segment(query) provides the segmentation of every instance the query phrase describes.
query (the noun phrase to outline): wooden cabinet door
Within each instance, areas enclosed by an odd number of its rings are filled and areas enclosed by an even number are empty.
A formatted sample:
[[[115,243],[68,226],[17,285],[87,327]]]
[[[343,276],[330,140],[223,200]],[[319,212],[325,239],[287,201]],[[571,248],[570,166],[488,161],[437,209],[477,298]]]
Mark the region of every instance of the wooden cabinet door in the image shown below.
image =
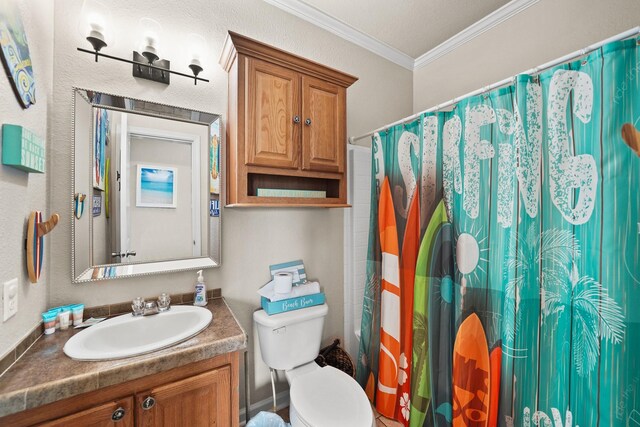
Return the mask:
[[[227,365],[220,368],[192,377],[154,388],[144,393],[136,394],[136,415],[138,427],[152,427],[172,426],[207,427],[212,426],[225,427],[235,425],[231,418],[231,367]]]
[[[247,82],[246,126],[245,161],[246,165],[256,165],[283,168],[297,169],[299,165],[300,111],[300,76],[297,72],[267,62],[252,58],[247,58],[248,70],[246,74]]]
[[[83,411],[61,418],[38,425],[44,427],[134,427],[133,404],[133,397],[129,397],[120,400],[99,405]]]
[[[343,172],[346,147],[345,97],[346,89],[312,77],[303,76],[302,80],[303,124],[302,149],[302,169],[306,170],[330,172]]]

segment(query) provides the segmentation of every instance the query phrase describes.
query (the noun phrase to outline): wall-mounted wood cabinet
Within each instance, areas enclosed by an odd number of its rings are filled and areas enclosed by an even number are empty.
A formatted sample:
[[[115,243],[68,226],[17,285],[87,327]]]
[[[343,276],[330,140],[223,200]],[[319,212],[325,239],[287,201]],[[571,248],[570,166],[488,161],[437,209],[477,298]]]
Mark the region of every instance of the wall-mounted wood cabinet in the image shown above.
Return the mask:
[[[227,202],[229,206],[316,206],[327,207],[346,206],[346,90],[357,78],[229,31],[220,63],[229,74],[229,102],[227,132]]]

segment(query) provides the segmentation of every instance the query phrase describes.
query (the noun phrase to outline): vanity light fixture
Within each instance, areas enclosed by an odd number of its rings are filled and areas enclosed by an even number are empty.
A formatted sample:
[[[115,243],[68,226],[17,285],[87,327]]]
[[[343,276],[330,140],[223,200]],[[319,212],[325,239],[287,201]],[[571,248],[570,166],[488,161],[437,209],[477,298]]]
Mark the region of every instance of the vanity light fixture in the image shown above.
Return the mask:
[[[179,72],[170,69],[170,61],[159,57],[159,48],[160,38],[163,33],[161,25],[156,21],[150,18],[142,18],[139,23],[141,43],[139,49],[133,52],[133,59],[127,59],[103,53],[100,51],[107,47],[111,41],[108,25],[111,15],[109,8],[99,0],[85,0],[81,12],[81,21],[79,27],[81,34],[91,45],[93,50],[78,47],[76,50],[94,55],[96,63],[100,57],[133,64],[133,76],[166,84],[170,84],[170,75],[172,74],[194,79],[194,86],[198,81],[209,82],[209,80],[197,76],[203,71],[201,60],[204,49],[204,37],[192,33],[188,37],[190,55],[190,62],[188,66],[194,75]]]

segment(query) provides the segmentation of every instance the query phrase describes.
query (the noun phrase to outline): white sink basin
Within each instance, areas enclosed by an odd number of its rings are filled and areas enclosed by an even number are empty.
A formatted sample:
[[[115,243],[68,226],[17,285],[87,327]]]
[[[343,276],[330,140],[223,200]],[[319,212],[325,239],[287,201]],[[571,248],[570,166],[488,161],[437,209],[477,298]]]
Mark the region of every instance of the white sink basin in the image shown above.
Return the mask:
[[[123,358],[147,353],[171,346],[195,336],[209,325],[212,319],[212,313],[208,309],[194,306],[172,306],[170,310],[156,315],[135,317],[130,314],[121,315],[104,321],[88,328],[76,334],[68,340],[63,349],[66,355],[77,360],[105,360]]]

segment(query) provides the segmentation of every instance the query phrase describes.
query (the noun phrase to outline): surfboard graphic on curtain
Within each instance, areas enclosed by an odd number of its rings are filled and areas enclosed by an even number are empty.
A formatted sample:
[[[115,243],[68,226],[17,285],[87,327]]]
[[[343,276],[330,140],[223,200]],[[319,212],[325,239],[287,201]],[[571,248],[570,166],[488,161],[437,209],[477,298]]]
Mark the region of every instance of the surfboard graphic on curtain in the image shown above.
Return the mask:
[[[378,358],[380,342],[380,280],[381,260],[378,226],[378,208],[371,210],[369,222],[369,235],[366,270],[366,280],[364,294],[361,325],[360,329],[361,333],[358,357],[356,363],[356,379],[365,391],[370,401],[374,402],[378,368]],[[371,206],[378,206],[378,199],[384,176],[385,170],[381,134],[375,133],[372,142],[372,162],[371,193],[370,202]]]
[[[431,405],[433,381],[431,377],[431,370],[438,377],[439,371],[433,368],[431,362],[433,358],[432,351],[438,352],[439,347],[429,338],[430,331],[435,331],[430,323],[431,317],[430,293],[432,285],[437,286],[432,281],[435,272],[434,268],[437,262],[434,258],[440,259],[439,254],[442,248],[437,244],[437,236],[442,226],[447,220],[444,210],[444,205],[441,201],[429,222],[422,240],[418,254],[414,288],[413,356],[412,396],[411,405],[411,426],[422,427],[427,417],[427,413]]]
[[[463,321],[458,331],[454,347],[453,360],[453,427],[488,427],[489,417],[490,379],[490,363],[488,347],[485,332],[481,322],[477,315],[473,313]]]
[[[381,188],[378,213],[379,221],[380,243],[382,255],[381,296],[381,316],[380,347],[378,381],[376,393],[376,408],[380,414],[390,418],[394,417],[396,407],[400,356],[401,351],[400,342],[400,303],[401,299],[400,288],[399,250],[394,207],[388,180],[386,177]]]
[[[399,361],[398,384],[398,393],[399,399],[395,417],[405,426],[409,425],[411,409],[410,400],[411,389],[413,320],[414,306],[414,284],[420,239],[420,197],[416,188],[413,195],[409,208],[400,261],[401,299],[401,352]]]

